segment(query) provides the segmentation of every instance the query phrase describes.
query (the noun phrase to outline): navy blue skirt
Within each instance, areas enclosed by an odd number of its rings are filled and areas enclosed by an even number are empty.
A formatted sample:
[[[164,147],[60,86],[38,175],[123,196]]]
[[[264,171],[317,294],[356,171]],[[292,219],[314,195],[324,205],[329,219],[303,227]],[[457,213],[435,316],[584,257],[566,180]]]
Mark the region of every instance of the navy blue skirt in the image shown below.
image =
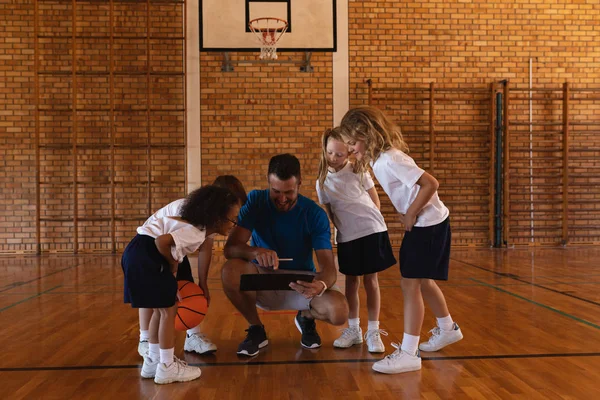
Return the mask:
[[[360,276],[380,272],[396,264],[396,260],[390,242],[388,232],[384,231],[370,235],[347,242],[337,244],[339,270],[343,275]]]
[[[177,293],[178,287],[176,277],[171,273],[169,264],[159,252],[155,244],[155,239],[150,236],[137,234],[128,245],[123,254],[121,263],[124,274],[124,303],[131,303],[133,308],[168,308],[174,306],[177,300]]]
[[[400,268],[401,276],[405,278],[420,279],[448,280],[451,240],[451,232],[449,218],[439,224],[427,227],[413,227],[410,232],[405,232],[400,251]]]

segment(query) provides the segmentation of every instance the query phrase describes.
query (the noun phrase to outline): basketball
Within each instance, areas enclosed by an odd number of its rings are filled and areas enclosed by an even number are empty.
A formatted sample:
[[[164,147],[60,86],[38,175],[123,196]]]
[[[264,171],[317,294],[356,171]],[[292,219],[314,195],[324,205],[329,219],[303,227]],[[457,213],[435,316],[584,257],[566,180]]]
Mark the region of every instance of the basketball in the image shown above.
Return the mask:
[[[201,288],[193,282],[185,281],[178,281],[178,288],[180,300],[178,304],[177,314],[175,320],[175,330],[184,331],[198,325],[205,317],[208,307],[207,301]]]

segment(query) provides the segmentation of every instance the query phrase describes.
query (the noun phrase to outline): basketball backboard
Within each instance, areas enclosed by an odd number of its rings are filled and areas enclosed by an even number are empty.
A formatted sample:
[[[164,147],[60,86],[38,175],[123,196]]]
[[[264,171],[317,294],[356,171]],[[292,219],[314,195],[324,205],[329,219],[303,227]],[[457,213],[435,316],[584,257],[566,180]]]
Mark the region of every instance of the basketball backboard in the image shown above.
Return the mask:
[[[247,52],[260,52],[260,43],[249,27],[249,22],[254,19],[262,17],[271,17],[287,20],[288,28],[277,44],[277,52],[296,51],[317,52],[337,51],[336,34],[336,0],[200,0],[200,51]]]

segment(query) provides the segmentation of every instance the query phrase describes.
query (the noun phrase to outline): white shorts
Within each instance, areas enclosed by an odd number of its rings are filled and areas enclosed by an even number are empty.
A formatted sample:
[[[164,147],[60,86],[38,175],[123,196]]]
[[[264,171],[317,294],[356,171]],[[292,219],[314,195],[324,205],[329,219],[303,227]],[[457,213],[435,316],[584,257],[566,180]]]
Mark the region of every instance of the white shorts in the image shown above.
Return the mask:
[[[256,306],[261,309],[268,311],[279,310],[297,310],[301,311],[310,309],[310,304],[312,299],[308,299],[294,290],[277,290],[275,291],[256,291],[257,297],[256,302]],[[284,270],[274,270],[254,265],[256,267],[259,274],[295,273],[310,275],[315,275],[315,273],[310,271]],[[336,284],[327,290],[333,290],[340,291]]]

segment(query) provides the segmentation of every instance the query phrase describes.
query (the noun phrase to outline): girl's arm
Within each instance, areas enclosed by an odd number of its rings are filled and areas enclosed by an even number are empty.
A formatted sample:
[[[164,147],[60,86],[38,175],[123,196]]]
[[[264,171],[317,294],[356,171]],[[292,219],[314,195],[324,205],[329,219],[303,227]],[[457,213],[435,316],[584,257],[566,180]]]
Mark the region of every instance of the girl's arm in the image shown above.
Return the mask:
[[[370,188],[372,189],[367,190],[367,192],[369,195],[371,199],[378,209],[380,210],[381,208],[380,200],[376,189],[375,187]]]
[[[200,247],[198,255],[198,271],[199,287],[203,290],[205,298],[207,299],[208,305],[210,305],[210,297],[207,280],[212,257],[212,252],[214,240],[212,237],[206,239]]]
[[[433,176],[426,172],[425,171],[416,183],[421,187],[415,199],[408,209],[405,215],[401,218],[407,232],[410,231],[416,222],[416,219],[421,210],[422,210],[438,189],[439,185],[438,181]]]
[[[174,259],[171,253],[171,247],[175,245],[175,243],[172,234],[165,234],[158,236],[155,240],[155,244],[159,252],[165,259],[169,264],[172,273],[176,273],[178,265],[178,261]]]
[[[330,203],[326,203],[328,204],[325,204],[325,208],[328,216],[331,222],[335,225],[334,221],[333,214]]]

